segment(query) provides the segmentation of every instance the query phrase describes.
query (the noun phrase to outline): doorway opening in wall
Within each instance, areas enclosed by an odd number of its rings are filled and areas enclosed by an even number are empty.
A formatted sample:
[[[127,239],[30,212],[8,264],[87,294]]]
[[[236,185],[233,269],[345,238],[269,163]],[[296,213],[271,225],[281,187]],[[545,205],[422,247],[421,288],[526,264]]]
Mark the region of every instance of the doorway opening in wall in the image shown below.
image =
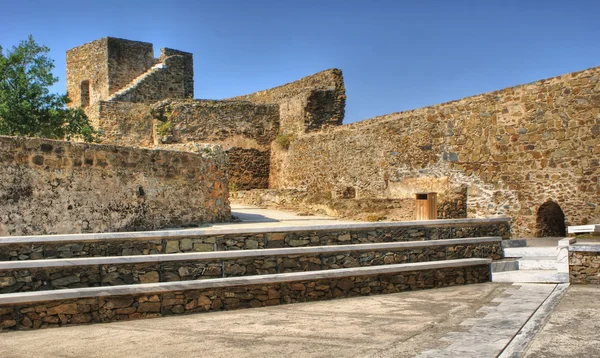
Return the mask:
[[[81,82],[80,93],[81,91],[81,106],[85,108],[89,106],[90,102],[90,85],[89,80],[85,80]]]
[[[536,237],[565,237],[566,235],[565,216],[562,210],[558,204],[552,201],[548,201],[540,206],[537,213],[537,230]]]

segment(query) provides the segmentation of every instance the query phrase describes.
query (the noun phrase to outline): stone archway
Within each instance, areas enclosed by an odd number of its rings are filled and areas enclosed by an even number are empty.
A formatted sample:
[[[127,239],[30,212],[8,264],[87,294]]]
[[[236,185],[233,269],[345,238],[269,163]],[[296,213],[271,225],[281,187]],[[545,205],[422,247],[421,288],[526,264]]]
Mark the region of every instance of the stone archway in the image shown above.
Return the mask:
[[[562,237],[566,236],[565,216],[560,206],[556,203],[552,201],[548,201],[540,206],[537,213],[537,228],[536,237]]]

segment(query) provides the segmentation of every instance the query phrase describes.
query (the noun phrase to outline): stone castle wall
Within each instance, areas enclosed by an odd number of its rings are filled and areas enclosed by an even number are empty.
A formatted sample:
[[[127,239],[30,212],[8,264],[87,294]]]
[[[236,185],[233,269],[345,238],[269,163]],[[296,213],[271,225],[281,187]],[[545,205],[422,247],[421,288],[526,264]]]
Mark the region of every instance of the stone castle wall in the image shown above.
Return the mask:
[[[108,39],[104,38],[69,50],[66,54],[66,67],[67,71],[66,78],[67,92],[71,101],[68,106],[75,108],[85,105],[81,102],[82,95],[81,87],[83,81],[88,80],[90,91],[90,104],[92,105],[109,96],[108,75],[108,66],[107,62],[108,54]]]
[[[600,68],[587,70],[451,102],[410,111],[390,114],[362,122],[298,135],[286,150],[272,151],[270,184],[274,189],[299,188],[314,192],[328,192],[350,187],[354,189],[357,198],[408,198],[421,191],[436,191],[443,195],[460,191],[460,186],[467,186],[467,203],[469,215],[475,217],[506,214],[512,217],[516,235],[534,236],[536,231],[536,214],[539,207],[550,199],[561,205],[569,225],[600,221]]]
[[[226,159],[223,153],[218,151],[205,151],[202,155],[185,152],[75,143],[49,140],[13,137],[0,137],[0,200],[3,204],[0,213],[0,235],[18,235],[145,230],[230,220],[230,212],[228,199]]]
[[[168,57],[175,56],[179,56],[183,58],[183,85],[184,89],[183,98],[190,99],[194,97],[194,80],[193,59],[193,55],[194,54],[178,50],[167,48],[161,48],[161,54],[158,60],[162,63]]]
[[[101,101],[95,106],[98,112],[97,121],[94,125],[98,132],[98,136],[99,140],[106,144],[125,146],[153,147],[154,141],[153,137],[154,121],[151,112],[151,107],[145,103],[138,103],[107,101]]]
[[[182,99],[186,97],[185,78],[186,57],[176,55],[165,58],[158,68],[154,68],[144,74],[144,76],[135,80],[132,84],[110,97],[110,101],[153,103],[166,98],[177,98]]]
[[[108,37],[107,40],[107,46],[108,56],[107,60],[108,70],[108,80],[109,94],[113,94],[126,86],[137,77],[143,74],[157,62],[154,57],[153,45],[150,43],[113,38]]]
[[[307,131],[316,130],[324,127],[341,125],[344,117],[345,103],[346,99],[342,73],[339,69],[329,69],[281,86],[246,95],[235,97],[230,99],[248,101],[259,104],[278,104],[280,109],[280,127],[282,133],[291,135]]]
[[[98,121],[96,127],[103,143],[131,146],[154,147],[176,147],[181,144],[202,142],[222,145],[229,157],[229,179],[232,188],[238,189],[267,188],[270,169],[270,146],[279,131],[279,112],[276,104],[258,104],[242,101],[186,100],[166,100],[155,104],[109,101],[103,101],[98,104]]]

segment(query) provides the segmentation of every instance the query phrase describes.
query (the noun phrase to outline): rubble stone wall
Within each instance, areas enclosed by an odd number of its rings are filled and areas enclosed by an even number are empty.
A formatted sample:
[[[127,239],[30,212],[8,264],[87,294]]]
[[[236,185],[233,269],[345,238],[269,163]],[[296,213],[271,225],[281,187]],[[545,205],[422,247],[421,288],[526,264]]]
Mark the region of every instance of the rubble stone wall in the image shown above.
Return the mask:
[[[538,207],[550,200],[558,203],[564,212],[567,225],[600,223],[600,67],[415,110],[390,114],[361,122],[296,135],[286,150],[272,151],[270,186],[275,189],[300,189],[325,195],[343,188],[353,187],[357,198],[412,198],[416,192],[434,191],[443,196],[456,191],[463,185],[467,188],[467,210],[470,217],[508,215],[512,217],[515,234],[519,236],[535,236],[537,229],[536,219]]]
[[[475,243],[394,249],[375,249],[368,251],[343,251],[331,253],[311,254],[270,255],[266,251],[263,256],[256,256],[239,258],[209,259],[181,261],[109,264],[98,264],[82,266],[44,267],[21,269],[0,270],[0,293],[24,292],[72,288],[124,285],[206,279],[225,277],[232,277],[325,270],[333,269],[422,262],[470,258],[480,258],[501,259],[503,255],[501,242],[487,243]]]
[[[235,97],[230,99],[248,101],[259,104],[276,104],[280,107],[281,129],[282,134],[294,135],[301,132],[315,130],[326,127],[341,125],[344,117],[345,105],[345,90],[341,69],[329,69],[284,85],[246,95]]]
[[[401,227],[371,227],[363,229],[345,229],[322,231],[305,231],[237,234],[194,236],[179,238],[121,239],[82,241],[75,243],[38,241],[33,243],[19,244],[0,244],[0,261],[49,259],[60,258],[107,256],[121,256],[213,251],[244,250],[271,248],[299,247],[406,241],[441,240],[446,239],[484,237],[495,237],[510,238],[510,225],[508,220],[494,223],[466,224],[451,224],[432,226],[417,224]]]
[[[277,283],[271,283],[179,291],[151,294],[139,294],[72,299],[0,306],[0,331],[19,329],[35,329],[77,324],[108,322],[184,314],[269,306],[302,302],[306,302],[389,293],[486,282],[490,281],[490,270],[489,265],[434,269],[388,274],[353,276],[338,278],[328,278]]]
[[[154,57],[153,45],[151,43],[107,37],[106,40],[108,55],[107,61],[108,71],[108,80],[109,94],[113,94],[126,86],[130,83],[137,77],[149,70],[157,61]]]
[[[0,235],[27,235],[144,230],[230,220],[230,210],[228,198],[226,156],[220,151],[198,154],[165,150],[155,150],[16,137],[0,137],[0,200],[2,204],[0,214]]]
[[[600,251],[569,251],[569,269],[570,283],[575,284],[600,284]]]
[[[69,50],[66,54],[66,80],[67,92],[70,99],[69,107],[77,108],[83,105],[81,99],[82,92],[81,87],[83,81],[89,81],[90,106],[103,99],[107,98],[109,94],[108,77],[108,67],[107,63],[108,55],[107,37]]]

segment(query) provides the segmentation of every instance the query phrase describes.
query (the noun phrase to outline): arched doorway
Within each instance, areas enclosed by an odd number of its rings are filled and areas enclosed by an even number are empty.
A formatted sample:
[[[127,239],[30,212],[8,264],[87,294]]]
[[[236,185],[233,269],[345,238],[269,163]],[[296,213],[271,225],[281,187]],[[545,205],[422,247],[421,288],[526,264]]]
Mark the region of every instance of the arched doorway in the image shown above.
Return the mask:
[[[552,201],[548,201],[540,206],[537,213],[537,237],[562,237],[566,236],[565,216],[562,210],[558,204]]]

